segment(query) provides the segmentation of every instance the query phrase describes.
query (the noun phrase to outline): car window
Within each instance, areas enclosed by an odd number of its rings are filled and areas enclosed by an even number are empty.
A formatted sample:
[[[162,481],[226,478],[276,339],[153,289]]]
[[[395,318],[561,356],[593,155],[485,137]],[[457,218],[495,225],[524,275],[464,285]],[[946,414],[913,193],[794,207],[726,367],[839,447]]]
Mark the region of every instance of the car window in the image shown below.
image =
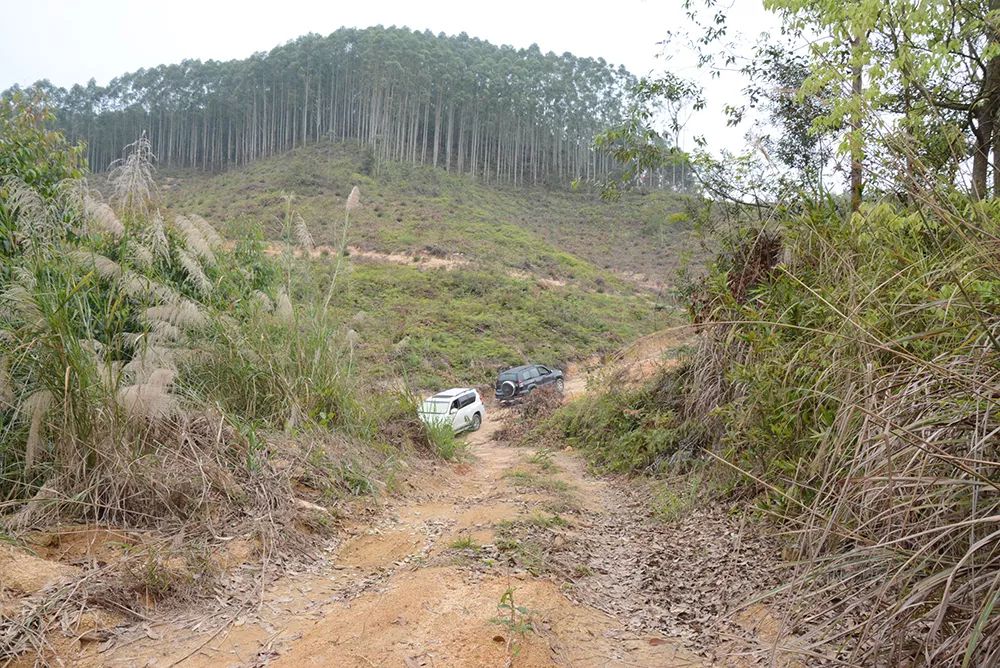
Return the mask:
[[[457,409],[461,407],[460,398],[459,400],[458,398],[453,401],[451,405],[451,409]]]
[[[421,404],[420,412],[431,414],[445,414],[449,409],[449,404],[444,401],[438,401],[426,400]]]
[[[539,374],[536,368],[532,367],[526,372],[527,379],[532,379],[536,378],[540,375]]]
[[[475,395],[473,393],[469,393],[460,397],[459,402],[459,406],[464,408],[464,407],[468,406],[474,402]]]
[[[511,380],[517,380],[517,373],[510,371],[506,371],[499,374],[498,380],[501,382]]]
[[[536,368],[540,376],[541,375],[547,375],[551,372],[550,371],[549,369],[543,366],[538,366]]]

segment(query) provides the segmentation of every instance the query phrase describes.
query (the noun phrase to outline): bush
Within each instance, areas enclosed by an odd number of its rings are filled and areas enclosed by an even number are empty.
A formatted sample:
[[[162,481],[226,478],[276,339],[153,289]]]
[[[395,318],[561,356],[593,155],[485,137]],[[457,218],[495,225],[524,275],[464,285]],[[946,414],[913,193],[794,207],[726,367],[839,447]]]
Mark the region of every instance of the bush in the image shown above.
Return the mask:
[[[1000,658],[1000,537],[1000,455],[995,387],[1000,380],[1000,280],[1000,265],[991,249],[1000,235],[1000,203],[972,203],[957,198],[926,201],[921,212],[878,203],[845,220],[833,206],[813,206],[785,221],[781,235],[782,252],[774,250],[775,233],[746,233],[702,289],[703,343],[688,365],[712,370],[693,389],[713,384],[706,406],[723,424],[722,454],[761,484],[765,507],[786,523],[794,538],[800,576],[788,581],[804,614],[818,621],[802,635],[838,647],[842,660],[864,664],[909,662],[919,655],[935,665],[991,665]],[[868,619],[863,626],[851,628],[843,621],[853,614]]]
[[[27,501],[10,521],[21,526],[59,515],[129,525],[184,521],[205,512],[245,514],[245,507],[258,502],[275,509],[292,502],[288,468],[281,474],[273,465],[273,449],[263,434],[284,430],[293,435],[308,429],[335,429],[346,439],[382,443],[381,419],[396,410],[390,397],[369,393],[362,404],[352,380],[348,333],[337,329],[316,305],[294,306],[275,264],[265,256],[259,232],[231,247],[199,215],[163,220],[158,207],[149,144],[142,138],[127,149],[125,158],[110,174],[111,204],[74,178],[68,167],[75,153],[41,124],[47,117],[24,105],[14,110],[17,144],[3,149],[32,159],[0,157],[14,171],[4,177],[1,194],[12,253],[2,267],[7,279],[0,297],[0,465],[0,494],[5,501]],[[334,479],[344,477],[336,462],[325,473]],[[50,172],[40,174],[36,164],[48,164]]]
[[[653,475],[680,471],[705,444],[707,435],[700,421],[686,417],[680,388],[685,370],[671,370],[662,373],[656,381],[637,389],[600,393],[591,399],[570,403],[557,414],[557,423],[563,435],[573,446],[582,451],[601,469],[613,472],[642,472]]]
[[[450,425],[443,423],[435,423],[426,426],[426,432],[433,450],[438,456],[447,461],[453,461],[459,458],[464,452],[465,444],[459,439]]]

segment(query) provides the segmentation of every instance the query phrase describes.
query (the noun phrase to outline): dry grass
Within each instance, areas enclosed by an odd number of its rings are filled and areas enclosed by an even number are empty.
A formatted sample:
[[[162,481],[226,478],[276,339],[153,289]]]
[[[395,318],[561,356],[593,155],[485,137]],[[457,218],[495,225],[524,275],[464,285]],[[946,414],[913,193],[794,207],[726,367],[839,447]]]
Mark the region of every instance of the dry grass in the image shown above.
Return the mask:
[[[105,605],[136,619],[151,602],[162,606],[206,594],[217,584],[218,568],[198,557],[238,535],[252,542],[264,563],[254,576],[259,582],[273,573],[273,562],[313,544],[335,523],[330,508],[342,497],[380,492],[379,474],[391,472],[407,448],[426,446],[426,434],[407,427],[384,434],[379,425],[414,410],[405,399],[367,393],[363,402],[350,374],[356,334],[324,324],[311,304],[294,304],[276,282],[279,273],[258,245],[228,246],[209,223],[197,215],[179,216],[168,226],[158,211],[148,142],[141,138],[112,173],[114,209],[82,187],[60,189],[65,195],[47,202],[21,182],[14,219],[25,240],[2,270],[9,279],[0,296],[0,531],[15,542],[28,531],[66,520],[144,532],[152,538],[112,565],[88,568],[70,583],[40,593],[0,620],[0,663],[26,651],[45,652],[47,632],[86,606]]]
[[[524,445],[535,430],[563,404],[563,394],[552,387],[546,386],[537,389],[510,407],[504,414],[502,426],[495,432],[494,437],[497,441],[517,445]]]
[[[715,292],[697,348],[691,358],[687,403],[717,420],[720,436],[717,459],[743,470],[750,484],[768,496],[767,510],[787,527],[792,572],[776,596],[791,607],[786,629],[799,637],[784,650],[858,665],[993,665],[1000,662],[1000,428],[995,387],[1000,383],[999,323],[987,289],[1000,269],[988,249],[997,243],[1000,218],[989,204],[957,210],[930,196],[924,205],[934,221],[880,204],[845,224],[836,212],[812,211],[790,229],[786,262],[765,273],[754,267],[741,275],[753,275],[759,288],[749,292],[735,263],[724,293]]]

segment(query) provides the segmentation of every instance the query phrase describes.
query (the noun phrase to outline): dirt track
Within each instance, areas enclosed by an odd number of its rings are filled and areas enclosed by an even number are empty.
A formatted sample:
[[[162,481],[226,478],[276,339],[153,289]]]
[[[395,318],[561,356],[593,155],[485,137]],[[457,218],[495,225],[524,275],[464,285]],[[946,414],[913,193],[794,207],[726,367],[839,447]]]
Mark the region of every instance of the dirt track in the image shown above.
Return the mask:
[[[546,468],[559,472],[544,476],[528,461],[533,452],[499,445],[492,437],[498,423],[494,417],[469,438],[471,457],[467,463],[439,468],[417,481],[416,490],[388,509],[376,525],[358,530],[339,545],[324,572],[283,578],[265,594],[259,613],[246,613],[213,635],[167,624],[151,626],[148,637],[84,657],[83,664],[172,666],[260,665],[387,666],[602,666],[611,664],[641,666],[692,666],[701,662],[669,639],[655,634],[636,636],[610,615],[566,597],[558,583],[504,562],[496,547],[498,528],[570,505],[582,513],[599,512],[606,483],[586,475],[578,458],[566,452],[555,453]],[[534,629],[522,635],[495,621],[501,596],[510,588]],[[518,472],[538,476],[538,484],[525,484]]]
[[[581,458],[571,451],[512,447],[497,440],[501,411],[493,410],[479,432],[469,435],[467,460],[415,473],[408,481],[409,491],[394,497],[374,523],[354,526],[328,547],[328,557],[307,572],[285,575],[264,591],[255,604],[214,614],[193,609],[172,620],[153,620],[104,643],[82,643],[82,653],[63,657],[70,666],[404,666],[651,666],[664,667],[706,665],[722,646],[709,649],[702,630],[734,596],[755,583],[747,576],[761,556],[760,543],[744,539],[742,528],[724,513],[697,517],[674,532],[650,519],[643,495],[588,473]],[[639,341],[611,363],[627,375],[646,375],[651,361],[676,340],[663,333]],[[512,592],[517,611],[511,624],[499,621],[506,611],[499,607],[505,592]],[[587,391],[583,372],[567,387],[569,395]]]

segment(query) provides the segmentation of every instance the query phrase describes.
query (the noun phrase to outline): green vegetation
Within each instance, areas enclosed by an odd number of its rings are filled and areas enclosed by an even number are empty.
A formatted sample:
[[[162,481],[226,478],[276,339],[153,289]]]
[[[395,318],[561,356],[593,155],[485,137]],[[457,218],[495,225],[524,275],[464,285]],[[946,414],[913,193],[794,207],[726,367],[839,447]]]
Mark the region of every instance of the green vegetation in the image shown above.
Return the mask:
[[[490,621],[505,628],[511,637],[507,639],[508,650],[515,656],[519,653],[520,646],[513,636],[519,636],[523,640],[528,634],[535,631],[533,619],[534,613],[525,606],[517,604],[514,596],[515,588],[509,586],[502,595],[497,607],[498,615]]]
[[[659,327],[664,316],[654,310],[642,289],[616,276],[636,270],[665,271],[669,249],[694,238],[692,230],[673,230],[668,223],[654,229],[645,221],[656,205],[681,205],[663,195],[631,198],[609,205],[587,194],[487,187],[468,177],[446,174],[428,167],[393,165],[376,179],[359,174],[361,155],[349,145],[322,144],[256,163],[245,168],[206,178],[167,177],[164,197],[178,214],[201,210],[222,220],[228,237],[255,237],[258,221],[265,221],[274,251],[297,243],[286,222],[290,212],[309,231],[314,259],[292,260],[291,291],[298,302],[317,298],[316,285],[328,285],[340,262],[340,277],[330,303],[331,318],[351,331],[353,357],[370,380],[424,390],[451,384],[487,384],[498,368],[537,358],[557,365],[598,352],[607,352]],[[352,213],[346,244],[395,255],[391,258],[340,257],[345,231],[338,213],[354,179],[363,190],[362,206]],[[605,217],[616,222],[618,233],[602,246],[589,244],[587,238],[604,235]],[[453,261],[453,269],[429,268],[421,259]],[[563,249],[565,244],[602,263],[597,265]]]
[[[568,522],[557,513],[547,514],[540,511],[536,511],[527,519],[527,523],[539,528],[544,529],[559,527],[564,527],[568,526]]]
[[[687,43],[709,69],[743,62],[748,104],[727,107],[731,122],[739,123],[753,105],[765,110],[778,137],[763,137],[744,155],[696,156],[700,180],[735,223],[708,277],[688,290],[690,311],[701,335],[680,366],[642,390],[607,395],[567,409],[558,419],[565,433],[604,467],[666,474],[694,470],[697,490],[674,484],[657,503],[672,515],[701,494],[754,499],[786,534],[794,566],[776,596],[804,623],[793,631],[818,656],[852,665],[913,664],[952,666],[993,665],[1000,659],[1000,466],[996,385],[1000,376],[995,245],[1000,237],[1000,7],[992,0],[926,3],[861,0],[839,4],[800,0],[765,1],[782,19],[782,41],[765,34],[750,55],[733,52],[726,15],[710,2],[686,5],[695,28]],[[668,158],[648,114],[655,102],[677,103],[665,89],[648,98],[605,137],[633,183]],[[846,188],[831,179],[831,160],[838,152],[845,162]]]
[[[766,231],[736,237],[694,299],[697,320],[706,324],[697,347],[680,366],[639,391],[609,393],[568,406],[556,417],[566,436],[604,468],[665,474],[696,470],[698,489],[675,484],[653,502],[672,517],[699,496],[750,496],[798,536],[792,549],[801,562],[800,577],[789,579],[802,615],[819,608],[841,610],[843,590],[830,586],[849,571],[852,600],[871,614],[865,636],[918,639],[921,620],[943,607],[968,611],[946,623],[950,640],[938,642],[939,651],[973,655],[994,649],[985,640],[1000,621],[994,612],[996,561],[994,524],[1000,503],[992,387],[1000,376],[996,338],[996,260],[983,250],[1000,238],[1000,212],[995,203],[939,203],[921,215],[887,204],[864,205],[860,213],[847,219],[834,207],[815,206],[783,220],[781,237]],[[833,619],[810,632],[821,638],[843,631]],[[900,609],[909,598],[920,598],[926,607]]]
[[[357,333],[356,353],[374,379],[404,378],[409,387],[426,390],[451,383],[481,385],[491,383],[498,369],[538,358],[559,365],[594,352],[614,350],[624,342],[655,328],[657,319],[649,303],[637,298],[539,286],[532,281],[471,270],[433,271],[391,264],[376,265],[356,264],[332,303],[334,316]],[[326,279],[332,264],[319,260],[311,263],[306,281]]]
[[[229,237],[239,238],[248,224],[263,224],[269,239],[282,239],[286,195],[293,195],[293,207],[303,216],[318,246],[340,247],[341,237],[339,210],[351,187],[358,184],[364,194],[363,207],[354,214],[347,244],[369,250],[427,258],[450,257],[488,271],[501,269],[539,278],[557,279],[592,291],[633,292],[634,286],[620,279],[638,274],[648,282],[670,282],[676,272],[706,256],[691,222],[705,213],[696,199],[663,192],[623,195],[618,202],[606,202],[591,193],[553,189],[488,186],[471,177],[446,173],[426,166],[390,163],[377,175],[365,174],[365,151],[347,143],[321,142],[215,175],[171,171],[164,179],[164,199],[176,213],[198,213],[222,224]]]
[[[427,426],[426,429],[430,443],[434,451],[443,459],[447,461],[454,461],[462,457],[465,451],[465,445],[455,433],[451,425],[441,423]]]
[[[690,419],[683,418],[685,399],[678,387],[686,374],[674,370],[655,383],[638,388],[599,394],[588,400],[573,402],[558,412],[553,422],[571,444],[585,453],[599,469],[611,472],[630,472],[639,471],[654,474],[683,469],[682,462],[687,462],[699,449],[713,444],[713,434],[708,430],[711,423],[702,413]]]
[[[461,536],[450,543],[449,548],[455,550],[467,550],[476,551],[480,549],[480,545],[470,536]]]
[[[371,493],[373,471],[391,469],[408,442],[426,446],[426,437],[406,399],[366,388],[363,397],[352,373],[349,342],[313,300],[295,303],[288,299],[278,266],[266,256],[260,235],[248,235],[232,247],[199,215],[162,218],[156,197],[149,143],[141,139],[129,148],[124,161],[109,175],[110,205],[78,180],[78,151],[45,127],[46,115],[21,99],[0,106],[6,135],[2,161],[11,170],[0,183],[0,217],[6,226],[0,305],[0,495],[20,526],[59,517],[146,526],[194,520],[211,511],[215,520],[240,522],[257,503],[279,514],[292,511],[292,478],[301,493]],[[338,438],[314,439],[315,434],[331,430]],[[278,472],[278,458],[293,464]],[[257,536],[269,530],[262,524],[254,529]]]
[[[543,472],[548,473],[558,471],[558,467],[554,461],[554,454],[552,450],[547,448],[540,448],[529,460],[530,462],[538,467]]]
[[[572,488],[568,483],[555,477],[550,474],[537,474],[529,471],[519,470],[514,470],[505,474],[515,486],[544,491],[555,492],[559,494],[569,496]]]

